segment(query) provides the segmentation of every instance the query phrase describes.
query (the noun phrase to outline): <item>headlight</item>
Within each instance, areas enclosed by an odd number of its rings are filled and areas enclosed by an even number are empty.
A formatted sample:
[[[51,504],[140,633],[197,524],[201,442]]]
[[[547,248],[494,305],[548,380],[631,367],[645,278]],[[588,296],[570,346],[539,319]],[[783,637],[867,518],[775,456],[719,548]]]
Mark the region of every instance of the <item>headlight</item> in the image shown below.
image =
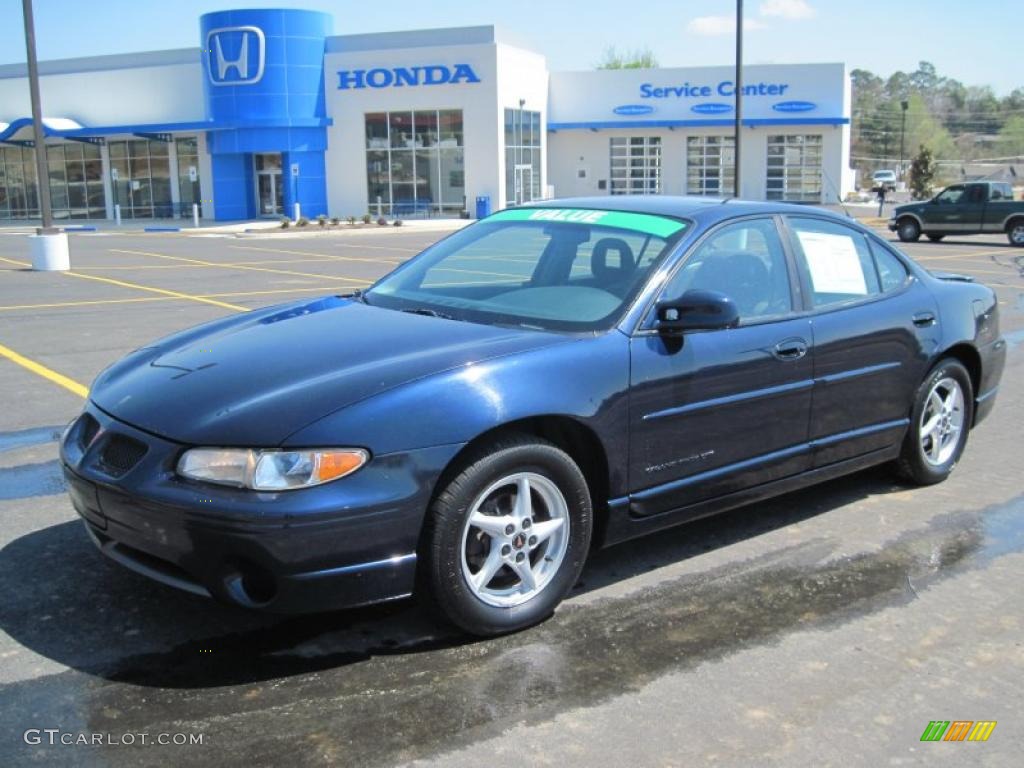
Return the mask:
[[[213,448],[195,448],[185,452],[178,463],[177,470],[179,474],[190,479],[263,491],[287,490],[315,486],[346,476],[356,471],[368,461],[370,455],[365,450],[352,448],[299,450],[295,451]]]

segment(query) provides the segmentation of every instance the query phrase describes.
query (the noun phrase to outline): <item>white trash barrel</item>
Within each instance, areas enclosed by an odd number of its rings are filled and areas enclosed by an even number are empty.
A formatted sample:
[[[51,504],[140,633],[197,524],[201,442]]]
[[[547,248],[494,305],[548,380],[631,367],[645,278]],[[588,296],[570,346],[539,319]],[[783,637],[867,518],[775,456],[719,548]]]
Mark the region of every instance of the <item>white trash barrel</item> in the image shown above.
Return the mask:
[[[30,242],[32,269],[38,271],[62,271],[70,269],[69,249],[67,235],[63,231],[58,233],[29,235]]]

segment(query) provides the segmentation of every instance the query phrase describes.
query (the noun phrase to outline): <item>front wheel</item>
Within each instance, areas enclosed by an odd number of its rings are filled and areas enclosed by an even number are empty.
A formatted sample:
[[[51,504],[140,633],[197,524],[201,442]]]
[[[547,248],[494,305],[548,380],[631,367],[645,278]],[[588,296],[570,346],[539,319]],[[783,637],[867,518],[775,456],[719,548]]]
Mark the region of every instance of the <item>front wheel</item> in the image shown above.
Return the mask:
[[[1024,221],[1018,220],[1011,223],[1007,229],[1007,236],[1011,245],[1019,247],[1024,247]]]
[[[920,238],[921,230],[917,222],[911,218],[904,218],[899,221],[897,227],[897,235],[902,242],[915,242]]]
[[[469,633],[483,636],[500,634],[526,628],[548,617],[577,581],[589,548],[592,526],[592,508],[588,486],[580,469],[564,451],[542,440],[525,436],[496,441],[467,459],[461,471],[440,491],[432,507],[425,536],[425,579],[430,598],[443,617]]]
[[[973,420],[973,391],[970,376],[962,364],[954,359],[948,358],[939,362],[928,375],[918,390],[911,414],[910,424],[897,464],[900,474],[907,479],[922,485],[934,484],[945,480],[951,473],[965,448],[969,430]]]

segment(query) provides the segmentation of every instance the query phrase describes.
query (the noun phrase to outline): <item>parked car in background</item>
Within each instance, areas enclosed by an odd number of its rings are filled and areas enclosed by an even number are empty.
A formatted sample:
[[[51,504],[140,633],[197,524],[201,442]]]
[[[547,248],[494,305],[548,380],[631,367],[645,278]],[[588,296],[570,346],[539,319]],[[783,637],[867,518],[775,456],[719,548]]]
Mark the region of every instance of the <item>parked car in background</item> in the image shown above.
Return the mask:
[[[974,182],[950,185],[930,200],[895,206],[887,227],[896,233],[902,242],[915,242],[924,234],[932,241],[938,242],[948,235],[966,235],[1004,232],[1012,245],[1024,247],[1024,202],[1014,200],[1011,184],[1004,182]]]
[[[915,483],[940,483],[954,470],[972,429],[993,407],[1006,354],[994,291],[980,284],[930,274],[871,231],[841,215],[805,206],[698,198],[623,196],[550,201],[498,212],[436,243],[361,293],[299,301],[225,317],[138,349],[98,375],[82,413],[61,440],[61,456],[72,501],[94,543],[111,559],[156,581],[238,606],[281,612],[328,610],[420,594],[444,617],[468,632],[490,636],[543,621],[572,589],[591,550],[889,461]]]
[[[897,176],[894,170],[883,169],[875,172],[872,177],[872,185],[873,189],[883,188],[887,191],[895,191],[897,182]]]

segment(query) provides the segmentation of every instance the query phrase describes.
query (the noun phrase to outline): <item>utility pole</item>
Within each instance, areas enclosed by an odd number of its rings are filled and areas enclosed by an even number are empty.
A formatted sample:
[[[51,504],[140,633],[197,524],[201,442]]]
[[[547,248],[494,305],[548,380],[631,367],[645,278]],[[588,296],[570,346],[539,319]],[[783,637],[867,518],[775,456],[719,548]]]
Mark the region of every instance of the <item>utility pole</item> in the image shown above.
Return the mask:
[[[743,16],[743,0],[737,0],[736,7],[736,43],[735,66],[735,113],[734,136],[734,182],[733,197],[739,197],[741,186],[741,135],[742,113],[742,91],[743,87],[742,70]]]
[[[37,173],[37,189],[41,213],[42,225],[37,234],[54,234],[50,200],[44,129],[41,112],[32,0],[23,0],[24,23],[27,55],[27,63],[34,134],[34,149]]]
[[[901,132],[900,137],[899,172],[899,180],[903,182],[904,176],[904,147],[905,135],[906,117],[909,104],[908,100],[901,100]]]
[[[53,226],[47,158],[41,104],[36,49],[32,0],[22,0],[26,46],[27,64],[33,125],[34,146],[37,174],[37,195],[39,200],[41,217],[41,227],[37,228],[36,235],[29,237],[33,269],[45,271],[56,270],[66,270],[70,268],[67,235]]]

